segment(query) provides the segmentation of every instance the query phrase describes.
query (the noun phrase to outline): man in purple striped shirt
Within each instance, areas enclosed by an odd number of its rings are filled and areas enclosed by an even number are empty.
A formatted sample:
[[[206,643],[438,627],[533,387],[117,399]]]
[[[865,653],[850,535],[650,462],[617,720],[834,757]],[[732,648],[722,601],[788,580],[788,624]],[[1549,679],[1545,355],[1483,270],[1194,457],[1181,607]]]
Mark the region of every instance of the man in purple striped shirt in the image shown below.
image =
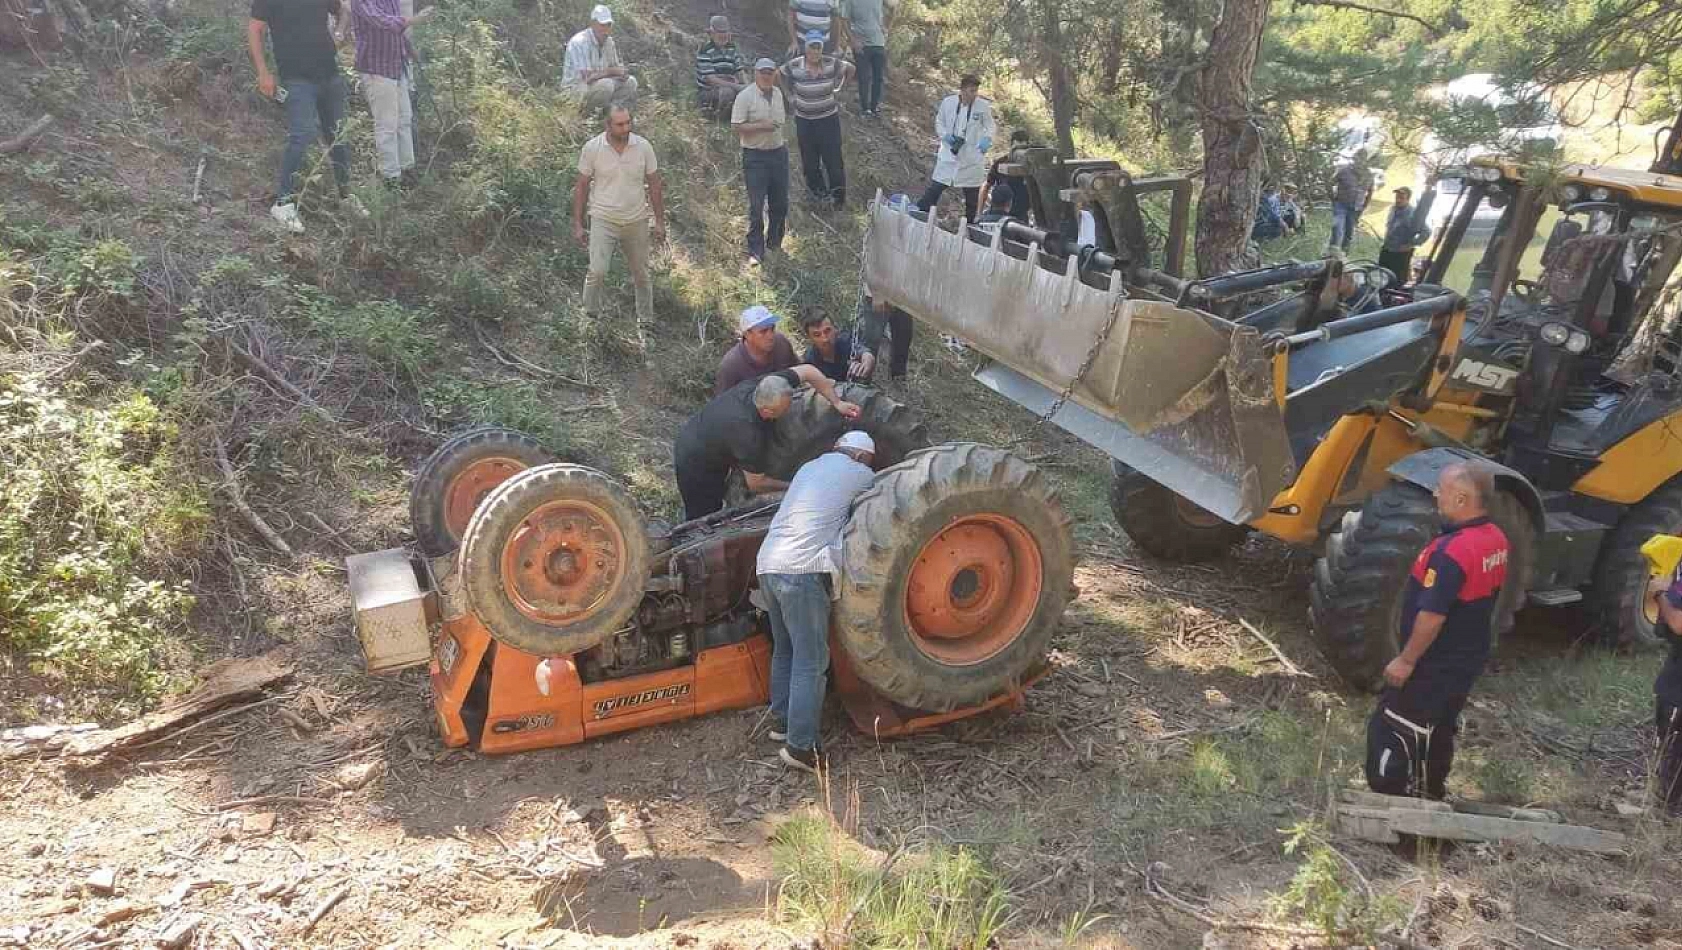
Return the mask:
[[[429,17],[434,9],[424,10],[411,17],[404,17],[400,0],[353,0],[352,9],[356,45],[355,66],[362,79],[364,94],[372,114],[375,144],[381,174],[388,185],[398,185],[415,164],[412,130],[412,108],[408,62],[414,56],[408,35],[409,27]]]

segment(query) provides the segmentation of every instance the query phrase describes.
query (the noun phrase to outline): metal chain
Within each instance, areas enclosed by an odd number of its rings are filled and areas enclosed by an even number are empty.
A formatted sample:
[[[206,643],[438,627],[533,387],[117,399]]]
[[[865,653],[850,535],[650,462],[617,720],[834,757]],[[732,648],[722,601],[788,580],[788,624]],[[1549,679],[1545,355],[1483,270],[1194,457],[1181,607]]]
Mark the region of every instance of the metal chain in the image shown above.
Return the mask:
[[[1094,364],[1098,354],[1110,335],[1127,300],[1125,294],[1117,294],[1113,299],[1106,321],[1097,334],[1080,367],[1047,411],[1038,421],[1030,432],[1031,435],[1050,422],[1063,407]]]
[[[860,315],[865,295],[865,271],[870,239],[874,224],[875,211],[873,199],[867,206],[867,219],[860,246],[859,264],[857,268],[855,298],[851,315],[847,325],[852,343],[849,362],[857,359],[861,356],[863,349],[859,327]]]

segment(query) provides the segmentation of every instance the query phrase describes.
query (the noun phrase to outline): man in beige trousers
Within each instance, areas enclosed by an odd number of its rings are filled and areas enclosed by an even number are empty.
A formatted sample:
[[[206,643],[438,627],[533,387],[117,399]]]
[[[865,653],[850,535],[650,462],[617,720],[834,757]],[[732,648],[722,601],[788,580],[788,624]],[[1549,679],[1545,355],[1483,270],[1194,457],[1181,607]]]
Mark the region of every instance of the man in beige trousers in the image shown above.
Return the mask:
[[[576,241],[589,249],[589,265],[583,292],[583,307],[592,315],[599,313],[603,281],[616,247],[622,248],[633,281],[639,345],[646,351],[647,337],[653,322],[649,259],[651,248],[650,214],[652,210],[652,240],[662,240],[666,231],[663,187],[654,150],[646,139],[633,133],[633,115],[623,105],[609,108],[603,133],[587,142],[580,153],[573,203],[573,233]],[[586,201],[589,221],[588,238],[585,231]]]

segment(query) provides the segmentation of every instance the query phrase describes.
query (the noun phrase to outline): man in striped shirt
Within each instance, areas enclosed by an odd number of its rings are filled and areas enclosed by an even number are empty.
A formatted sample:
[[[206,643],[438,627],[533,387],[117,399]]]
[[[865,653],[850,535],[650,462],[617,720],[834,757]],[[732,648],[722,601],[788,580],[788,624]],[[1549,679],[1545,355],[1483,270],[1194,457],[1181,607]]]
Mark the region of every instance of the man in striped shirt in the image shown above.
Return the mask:
[[[430,16],[434,10],[428,8],[413,16],[403,16],[400,0],[353,0],[352,11],[355,34],[355,66],[362,79],[364,95],[372,115],[375,145],[381,176],[388,185],[396,186],[415,164],[412,130],[412,108],[408,62],[415,57],[408,33],[410,27]]]
[[[726,16],[716,15],[710,18],[708,29],[709,40],[697,53],[695,71],[699,100],[702,107],[715,110],[719,114],[728,116],[736,96],[748,83],[746,65],[732,37],[730,24]]]
[[[789,0],[788,21],[790,36],[789,57],[799,56],[806,36],[813,31],[819,32],[827,44],[837,0]]]
[[[825,35],[813,29],[805,35],[805,54],[784,64],[781,68],[795,115],[803,172],[810,199],[815,202],[832,202],[837,209],[844,204],[845,182],[842,154],[842,133],[838,103],[835,94],[852,74],[854,67],[840,58],[824,54]]]

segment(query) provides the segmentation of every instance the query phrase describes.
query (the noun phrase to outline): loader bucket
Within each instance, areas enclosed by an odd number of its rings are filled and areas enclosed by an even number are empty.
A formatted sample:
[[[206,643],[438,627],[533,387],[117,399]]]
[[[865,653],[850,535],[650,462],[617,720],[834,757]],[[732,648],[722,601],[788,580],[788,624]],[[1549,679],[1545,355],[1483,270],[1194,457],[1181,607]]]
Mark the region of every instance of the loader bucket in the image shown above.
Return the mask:
[[[1114,309],[1114,325],[1054,423],[1224,519],[1240,524],[1264,515],[1269,501],[1294,480],[1296,472],[1269,358],[1256,330],[1159,300],[1129,296],[1115,275],[1108,290],[1087,286],[1076,272],[1074,260],[1044,259],[1062,272],[1043,267],[1038,248],[1010,247],[995,233],[990,246],[982,244],[875,201],[865,253],[865,281],[874,299],[891,303],[932,327],[962,339],[1000,365],[978,374],[984,383],[1041,415],[1077,375]]]

